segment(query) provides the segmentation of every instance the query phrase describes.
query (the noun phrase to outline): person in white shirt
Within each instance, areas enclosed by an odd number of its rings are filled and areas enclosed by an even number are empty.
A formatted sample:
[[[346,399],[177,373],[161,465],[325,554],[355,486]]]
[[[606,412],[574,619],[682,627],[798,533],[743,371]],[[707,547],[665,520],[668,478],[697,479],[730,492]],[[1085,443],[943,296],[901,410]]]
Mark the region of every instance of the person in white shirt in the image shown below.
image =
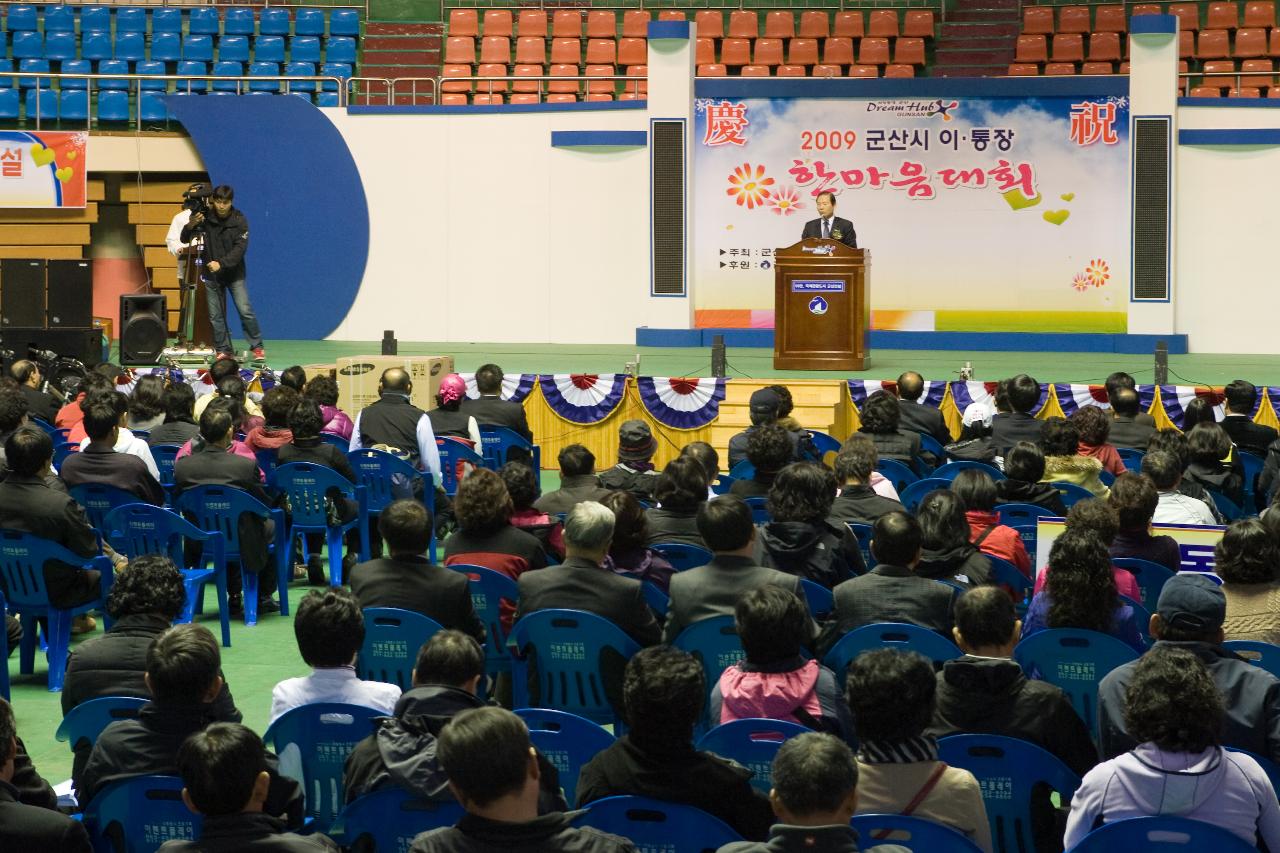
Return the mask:
[[[1152,521],[1156,523],[1169,524],[1214,525],[1218,523],[1208,505],[1204,501],[1179,493],[1178,488],[1182,474],[1178,459],[1174,454],[1162,451],[1152,451],[1145,455],[1142,462],[1142,473],[1150,477],[1158,492],[1158,503]]]
[[[357,677],[354,664],[365,635],[363,616],[358,601],[348,589],[342,587],[310,591],[299,604],[294,622],[295,634],[302,657],[313,670],[308,676],[285,679],[273,688],[269,725],[293,708],[314,703],[341,703],[365,706],[392,715],[402,689],[394,684],[362,680]]]
[[[158,481],[160,474],[149,445],[146,441],[136,436],[127,427],[129,411],[129,396],[119,392],[112,392],[110,397],[119,421],[118,436],[113,448],[115,452],[130,454],[142,459],[151,475]],[[81,451],[90,444],[90,438],[86,436],[79,444]]]

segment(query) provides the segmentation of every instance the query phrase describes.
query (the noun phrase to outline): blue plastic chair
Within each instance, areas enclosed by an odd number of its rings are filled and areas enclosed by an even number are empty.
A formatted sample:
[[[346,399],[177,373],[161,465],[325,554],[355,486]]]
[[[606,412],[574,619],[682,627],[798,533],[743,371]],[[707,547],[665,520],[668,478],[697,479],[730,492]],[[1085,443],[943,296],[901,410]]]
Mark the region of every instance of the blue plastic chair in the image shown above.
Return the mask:
[[[455,825],[465,813],[463,807],[455,801],[435,801],[416,797],[397,786],[392,786],[362,796],[347,804],[338,815],[326,834],[345,849],[365,849],[375,851],[404,851],[410,848],[415,837],[425,831]]]
[[[139,62],[147,59],[145,49],[144,35],[142,33],[124,32],[117,31],[114,46],[114,59],[134,62]]]
[[[87,90],[76,85],[67,85],[86,81],[76,81],[69,79],[63,79],[63,89],[58,94],[58,112],[61,119],[65,121],[82,121],[87,120],[89,112],[89,99]],[[64,66],[72,62],[68,61]]]
[[[939,460],[940,465],[944,465],[948,455],[943,445],[935,439],[932,435],[925,433],[917,433],[920,437],[920,448],[922,453],[928,453],[934,456],[935,459]]]
[[[472,449],[458,442],[443,438],[437,438],[437,445],[439,453],[442,475],[442,486],[447,494],[452,497],[456,495],[459,478],[459,465],[464,467],[468,465],[474,468],[485,467],[483,457]]]
[[[289,605],[287,592],[290,575],[288,537],[283,510],[268,508],[247,492],[227,486],[206,485],[193,488],[182,493],[174,502],[174,509],[193,518],[195,524],[203,530],[220,532],[224,538],[226,560],[241,562],[241,546],[239,530],[239,517],[245,513],[275,521],[274,539],[268,545],[269,564],[262,571],[271,571],[273,561],[279,588],[281,615],[289,615]],[[256,573],[244,571],[242,564],[243,597],[246,625],[256,625],[259,582]]]
[[[297,35],[323,36],[325,32],[325,12],[320,8],[298,8],[295,14],[294,30]]]
[[[541,754],[557,768],[561,785],[566,801],[571,805],[576,802],[576,786],[581,768],[596,755],[614,743],[614,735],[596,723],[575,715],[550,709],[518,709],[514,712],[525,722],[530,732],[531,741]]]
[[[1149,648],[1155,641],[1150,632],[1149,628],[1150,624],[1151,612],[1139,602],[1125,595],[1119,595],[1120,601],[1124,604],[1132,608],[1134,621],[1145,644]]]
[[[665,853],[702,853],[742,839],[723,821],[694,807],[636,796],[615,796],[588,804],[586,811],[573,820],[575,826],[590,827],[630,839],[638,850],[659,850]]]
[[[46,73],[50,72],[50,65],[48,61],[43,59],[19,59],[18,70],[23,72]],[[50,90],[53,83],[52,78],[45,76],[38,77],[30,76],[18,77],[19,87],[26,89],[37,86],[43,90]],[[60,443],[66,443],[65,436],[54,436],[55,450]]]
[[[1048,483],[1059,491],[1062,500],[1064,504],[1068,509],[1076,503],[1083,500],[1087,500],[1095,497],[1090,491],[1076,484],[1060,481],[1055,481]]]
[[[75,12],[71,7],[64,5],[46,5],[43,12],[43,23],[46,34],[53,32],[75,32]]]
[[[209,62],[213,61],[213,43],[210,35],[190,32],[182,38],[182,59]],[[192,18],[196,17],[194,12],[201,11],[197,9],[192,11]],[[156,58],[153,51],[152,59]]]
[[[914,513],[919,505],[928,494],[937,490],[949,490],[952,480],[931,477],[912,482],[899,492],[899,498],[904,508],[909,512]]]
[[[276,487],[286,494],[292,514],[289,541],[300,532],[322,532],[326,534],[331,585],[337,587],[343,584],[343,535],[355,526],[360,536],[359,557],[361,562],[369,561],[368,512],[367,495],[364,485],[355,485],[332,469],[312,463],[294,462],[276,467],[274,479]],[[327,520],[325,495],[335,491],[358,505],[356,518],[331,527]]]
[[[500,573],[484,567],[454,563],[449,569],[468,575],[473,609],[486,627],[485,653],[486,657],[486,672],[492,675],[511,671],[511,657],[507,644],[507,637],[502,625],[500,604],[504,599],[514,605],[518,598],[518,587],[515,581]]]
[[[244,35],[229,35],[222,38],[218,46],[218,60],[223,61],[249,62],[250,54],[249,38]],[[234,8],[228,11],[239,11]]]
[[[864,563],[869,571],[878,563],[871,554],[870,545],[873,533],[873,525],[853,521],[846,524],[857,540],[864,559]]]
[[[44,57],[44,42],[43,35],[37,31],[13,32],[10,54],[14,59],[39,59]]]
[[[85,483],[68,488],[69,493],[84,510],[91,525],[103,536],[106,532],[104,521],[112,510],[131,504],[142,503],[137,495],[117,487],[101,483]]]
[[[921,478],[906,464],[900,461],[891,459],[880,459],[877,468],[880,474],[891,481],[899,494],[908,486]]]
[[[1177,817],[1162,816],[1135,818],[1107,823],[1087,835],[1066,853],[1111,853],[1122,850],[1142,851],[1142,853],[1202,853],[1207,850],[1216,853],[1257,853],[1255,846],[1231,832],[1213,824]]]
[[[19,90],[12,88],[5,87],[0,89],[0,119],[18,119],[20,112],[20,99]]]
[[[735,480],[754,478],[755,472],[754,464],[747,459],[743,459],[733,467],[729,473],[730,477]]]
[[[116,6],[115,11],[115,24],[117,32],[132,32],[145,34],[147,29],[147,9],[140,7]],[[104,6],[84,7],[81,11],[81,29],[110,29],[110,7]]]
[[[1241,640],[1225,641],[1224,646],[1260,668],[1280,678],[1280,647],[1272,644],[1257,641]]]
[[[224,35],[252,35],[255,30],[254,10],[249,8],[230,8],[226,10],[223,26]]]
[[[541,452],[539,447],[507,427],[488,425],[480,427],[482,452],[486,467],[496,470],[508,461],[510,452],[515,447],[527,452],[528,456],[532,458],[532,465],[536,473],[541,470]],[[303,61],[307,61],[295,53],[294,58]],[[295,51],[298,39],[294,39]]]
[[[274,62],[256,61],[249,64],[249,77],[281,77],[279,64]],[[281,84],[279,80],[249,80],[249,92],[279,93]]]
[[[825,432],[814,430],[807,430],[808,436],[819,454],[817,459],[810,460],[832,467],[835,455],[840,452],[841,442]],[[828,454],[832,455],[828,461]],[[330,42],[332,48],[332,38]]]
[[[103,556],[88,558],[79,557],[61,545],[21,531],[0,530],[0,584],[7,593],[8,608],[20,617],[23,633],[19,651],[19,673],[33,674],[37,638],[36,621],[40,616],[48,619],[47,639],[48,689],[52,692],[61,692],[70,642],[71,621],[74,617],[96,609],[105,610],[105,603],[113,582],[113,568],[110,559]],[[57,608],[50,604],[42,567],[50,560],[101,572],[99,597],[70,609]],[[106,628],[110,626],[112,620],[108,615]]]
[[[1244,516],[1244,509],[1222,493],[1216,491],[1208,490],[1211,497],[1220,514],[1229,522],[1236,520]]]
[[[348,36],[335,36],[328,38],[325,49],[325,61],[353,64],[357,61],[357,43],[356,38]]]
[[[1110,487],[1115,484],[1116,475],[1110,471],[1104,469],[1099,472],[1099,481],[1105,486]]]
[[[1149,611],[1154,610],[1163,586],[1174,574],[1164,566],[1154,562],[1137,558],[1113,558],[1113,565],[1125,569],[1134,575],[1141,592],[1141,604]]]
[[[195,56],[187,57],[182,57],[182,45],[180,33],[173,31],[153,31],[151,41],[150,59],[154,61],[176,62],[180,60],[191,61],[198,61],[204,63],[211,61],[211,57],[200,58]],[[155,20],[159,20],[159,13],[166,10],[156,10],[156,16]],[[171,11],[181,13],[176,8]]]
[[[218,602],[222,645],[230,648],[231,642],[226,574],[226,544],[223,534],[217,531],[205,532],[175,513],[162,508],[140,503],[132,503],[111,511],[104,519],[102,533],[115,549],[131,560],[146,554],[161,554],[167,556],[182,573],[187,601],[177,621],[181,623],[191,622],[197,612],[203,612],[203,590],[208,582],[214,583]],[[195,566],[186,566],[184,542],[200,542],[202,551]]]
[[[673,566],[677,572],[705,565],[711,561],[714,555],[708,550],[699,546],[689,544],[673,542],[669,543],[655,543],[649,547],[659,554]]]
[[[322,59],[321,52],[320,37],[312,35],[295,35],[289,41],[289,53],[292,61],[303,61],[319,63]]]
[[[412,686],[412,673],[420,648],[435,634],[444,629],[439,623],[423,614],[398,608],[376,607],[363,609],[365,634],[357,660],[356,668],[358,676],[364,680],[395,684],[405,691]]]
[[[771,517],[768,507],[768,501],[767,497],[761,496],[745,497],[745,502],[751,510],[753,523],[758,524],[766,524],[771,521]]]
[[[832,591],[809,579],[801,578],[801,585],[810,614],[816,619],[821,620],[829,616],[834,610],[834,596]]]
[[[1004,473],[994,466],[983,462],[972,460],[959,460],[942,465],[933,472],[932,477],[953,480],[960,471],[967,470],[978,470],[989,475],[993,481],[1000,481],[1006,479]]]
[[[151,10],[151,25],[153,37],[157,34],[180,33],[182,29],[182,9],[174,7],[165,7]]]
[[[284,67],[283,71],[285,76],[292,77],[312,77],[316,76],[315,64],[307,62],[289,62]],[[290,81],[287,85],[289,93],[300,94],[309,94],[315,92],[317,84],[313,81],[306,81],[294,82]]]
[[[811,731],[800,724],[788,721],[752,718],[741,719],[715,726],[697,741],[696,749],[709,752],[736,761],[754,773],[751,782],[753,787],[767,795],[772,786],[772,762],[782,744],[791,737]]]
[[[989,555],[984,555],[988,559],[992,572],[993,581],[997,584],[1008,587],[1016,596],[1015,607],[1020,617],[1024,616],[1034,592],[1034,581],[1026,576],[1007,560]]]
[[[269,7],[261,10],[259,17],[259,33],[263,35],[288,35],[290,31],[290,13],[288,7]]]
[[[220,22],[218,10],[213,7],[200,7],[191,9],[188,19],[188,32],[197,34],[218,35],[220,28]]]
[[[314,703],[295,708],[285,713],[269,726],[263,737],[264,743],[281,759],[281,769],[300,781],[304,790],[307,815],[313,819],[315,831],[325,832],[344,804],[344,766],[346,759],[356,744],[374,731],[373,719],[387,715],[382,711],[358,705],[335,703]]]
[[[1009,526],[1028,524],[1036,524],[1037,519],[1043,517],[1053,517],[1054,513],[1038,505],[1025,503],[1010,503],[998,505],[996,510],[1000,517],[1000,522]]]
[[[6,27],[10,32],[23,31],[36,31],[38,23],[38,13],[35,5],[12,5],[7,10]]]
[[[59,102],[58,92],[52,89],[45,89],[38,91],[34,89],[28,89],[25,95],[25,110],[28,121],[38,118],[44,121],[57,121]]]
[[[1243,451],[1236,451],[1243,469],[1243,479],[1244,505],[1242,509],[1248,514],[1252,514],[1266,507],[1265,495],[1260,497],[1256,495],[1256,489],[1257,479],[1264,466],[1264,460],[1256,455]]]
[[[1101,680],[1116,667],[1136,660],[1138,655],[1129,645],[1114,637],[1099,632],[1076,629],[1052,629],[1036,633],[1020,641],[1014,649],[1014,658],[1029,676],[1056,685],[1063,691],[1096,740],[1098,733],[1097,704],[1097,687]]]
[[[978,853],[981,849],[964,835],[948,826],[918,817],[893,814],[860,814],[854,816],[851,822],[854,829],[858,832],[860,847],[869,848],[877,844],[894,845],[916,853]]]
[[[1138,449],[1117,447],[1117,452],[1128,471],[1137,472],[1141,470],[1142,461],[1146,452]]]
[[[82,60],[100,61],[112,59],[114,51],[111,35],[109,31],[86,31],[81,34],[80,47],[80,56]]]
[[[148,700],[135,697],[102,697],[84,702],[73,707],[63,718],[55,733],[55,740],[68,743],[74,752],[82,743],[92,747],[103,730],[110,724],[121,720],[136,719],[141,708]]]
[[[142,776],[114,783],[104,788],[86,805],[83,820],[96,850],[115,850],[110,839],[113,825],[124,838],[124,852],[129,853],[153,853],[168,840],[194,840],[200,833],[203,818],[187,809],[181,795],[183,784],[181,778],[166,776]]]
[[[160,484],[170,490],[174,485],[173,470],[177,454],[181,449],[180,445],[163,444],[159,445],[152,445],[150,449],[160,474]]]
[[[670,607],[670,596],[651,581],[645,580],[642,584],[642,594],[646,603],[660,620],[665,619]]]
[[[1082,780],[1058,758],[1041,747],[1027,741],[1002,736],[982,734],[959,734],[938,740],[938,758],[949,765],[969,771],[979,780],[996,850],[1034,850],[1036,846],[1032,826],[1032,801],[1036,786],[1046,785],[1060,795],[1062,805],[1068,803]]]
[[[46,31],[43,58],[55,61],[63,61],[76,58],[77,54],[76,36],[74,32],[56,31]]]
[[[283,62],[285,58],[285,42],[283,37],[279,35],[269,35],[265,34],[257,37],[254,44],[254,58],[258,61]]]
[[[435,504],[435,494],[434,481],[430,474],[419,471],[411,465],[393,454],[373,449],[361,449],[348,453],[348,458],[359,482],[366,490],[367,511],[369,518],[375,518],[394,501],[416,493],[414,481],[422,481],[421,490],[423,503],[434,518]],[[437,557],[437,542],[433,527],[429,549],[430,561],[435,564]],[[335,436],[329,436],[338,442],[343,441]],[[345,441],[340,445],[345,449]]]
[[[540,691],[538,706],[566,711],[604,725],[616,723],[616,715],[606,696],[601,671],[605,650],[622,664],[640,650],[638,644],[611,622],[592,613],[563,609],[547,609],[526,615],[513,626],[508,643],[512,651],[512,676],[515,707],[531,707],[529,683],[530,667],[534,668]]]
[[[683,629],[673,642],[673,646],[695,656],[702,665],[706,678],[706,693],[709,700],[712,690],[725,670],[746,657],[736,629],[735,618],[730,615],[723,615],[697,621]]]
[[[964,654],[952,641],[930,630],[907,623],[878,623],[863,626],[847,633],[829,650],[823,663],[835,673],[839,683],[843,683],[848,666],[860,653],[881,648],[889,648],[920,653],[937,664],[960,657]]]
[[[236,93],[240,91],[241,84],[240,80],[232,79],[243,76],[244,69],[241,63],[224,60],[213,63],[212,76],[222,78],[229,78],[225,80],[219,79],[211,82],[212,91]],[[274,455],[264,470],[264,474],[269,474],[274,467]],[[259,468],[263,467],[264,463],[263,459],[259,456]]]
[[[356,36],[360,35],[359,24],[359,12],[355,9],[350,8],[346,9],[334,9],[330,11],[329,22],[329,36]]]

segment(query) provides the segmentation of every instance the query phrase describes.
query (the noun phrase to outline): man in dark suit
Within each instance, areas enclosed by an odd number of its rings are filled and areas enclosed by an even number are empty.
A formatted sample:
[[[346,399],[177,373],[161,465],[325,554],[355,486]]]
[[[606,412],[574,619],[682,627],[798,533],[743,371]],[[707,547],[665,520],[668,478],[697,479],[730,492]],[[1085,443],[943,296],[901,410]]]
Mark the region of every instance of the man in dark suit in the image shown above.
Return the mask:
[[[1119,448],[1130,448],[1145,451],[1152,435],[1156,432],[1154,422],[1150,415],[1145,415],[1150,424],[1139,420],[1139,416],[1143,414],[1139,410],[1140,403],[1138,394],[1134,388],[1121,387],[1109,396],[1112,413],[1112,419],[1108,442]]]
[[[119,416],[111,398],[99,395],[86,398],[87,405],[83,423],[90,441],[81,452],[71,454],[63,463],[60,474],[65,483],[70,487],[88,483],[100,483],[120,488],[153,505],[162,505],[165,497],[163,489],[140,457],[114,450],[119,432]]]
[[[502,370],[498,365],[490,363],[480,366],[475,375],[476,386],[481,396],[477,399],[463,399],[461,410],[464,414],[474,417],[480,426],[501,426],[509,428],[529,441],[533,442],[533,435],[528,425],[524,408],[520,403],[504,400],[500,397],[504,375]]]
[[[1118,390],[1125,388],[1136,391],[1136,382],[1132,375],[1122,371],[1117,371],[1109,375],[1105,381],[1105,386],[1109,400],[1113,399]],[[1135,423],[1141,426],[1149,426],[1154,430],[1156,425],[1153,416],[1146,412],[1139,411],[1135,417]]]
[[[998,414],[993,418],[992,439],[998,453],[1002,456],[1019,441],[1039,442],[1041,423],[1031,413],[1039,400],[1040,388],[1035,379],[1025,374],[1020,374],[1008,380],[1008,398],[1012,412]]]
[[[92,849],[88,835],[81,822],[69,818],[50,808],[43,808],[21,803],[19,790],[13,783],[18,746],[15,719],[12,708],[6,700],[0,698],[0,849],[18,851],[40,851],[44,853],[91,853]]]
[[[723,615],[733,615],[737,604],[742,595],[765,584],[774,584],[803,597],[800,577],[756,564],[752,556],[756,545],[756,531],[749,508],[743,499],[735,495],[721,495],[699,506],[696,521],[699,533],[715,556],[707,565],[679,572],[671,578],[669,590],[671,600],[663,633],[663,642],[672,642],[683,629],[700,620]]]
[[[518,579],[519,597],[516,620],[529,613],[547,609],[575,609],[593,613],[612,622],[644,647],[659,642],[660,628],[645,601],[640,582],[601,568],[601,564],[608,553],[614,530],[614,514],[598,502],[588,501],[578,504],[568,515],[564,527],[566,558],[560,566],[522,573]]]
[[[575,443],[565,447],[557,454],[560,468],[560,489],[544,494],[535,501],[534,508],[549,514],[566,513],[583,500],[600,501],[610,490],[601,487],[595,471],[595,456],[587,447]]]
[[[1226,413],[1221,425],[1237,447],[1241,450],[1265,458],[1269,445],[1279,437],[1275,428],[1256,423],[1252,420],[1252,412],[1257,399],[1257,387],[1246,380],[1235,380],[1224,388]]]
[[[900,428],[906,430],[929,435],[944,446],[952,442],[952,437],[940,410],[920,402],[925,387],[923,377],[918,373],[911,370],[898,376],[897,385],[899,397],[898,403],[901,413]]]
[[[849,220],[835,216],[836,201],[834,193],[825,190],[817,196],[816,203],[819,218],[806,222],[802,234],[802,238],[827,238],[839,241],[851,248],[857,249],[856,235],[853,225]]]
[[[36,362],[24,359],[14,362],[10,367],[10,375],[18,384],[22,394],[27,401],[30,415],[52,425],[57,415],[60,405],[52,395],[42,390],[43,377]]]
[[[430,563],[425,556],[429,546],[432,527],[431,514],[421,502],[404,498],[393,503],[380,513],[378,521],[379,532],[389,551],[389,556],[356,565],[349,574],[349,584],[362,609],[373,607],[394,607],[421,613],[438,622],[445,628],[463,631],[483,644],[485,637],[485,627],[474,612],[467,575]]]

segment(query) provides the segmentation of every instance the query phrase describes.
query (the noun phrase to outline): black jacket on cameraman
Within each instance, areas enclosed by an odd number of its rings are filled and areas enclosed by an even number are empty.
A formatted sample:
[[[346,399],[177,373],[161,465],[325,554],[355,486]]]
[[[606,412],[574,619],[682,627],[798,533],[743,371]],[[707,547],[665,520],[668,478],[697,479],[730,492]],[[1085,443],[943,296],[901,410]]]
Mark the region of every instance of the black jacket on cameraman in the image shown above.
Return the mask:
[[[245,258],[248,242],[248,223],[243,214],[233,206],[225,218],[220,218],[210,210],[201,223],[193,226],[190,222],[182,229],[181,240],[188,243],[196,233],[202,233],[206,236],[205,249],[205,262],[218,261],[221,269],[211,274],[220,284],[228,284],[245,275]]]

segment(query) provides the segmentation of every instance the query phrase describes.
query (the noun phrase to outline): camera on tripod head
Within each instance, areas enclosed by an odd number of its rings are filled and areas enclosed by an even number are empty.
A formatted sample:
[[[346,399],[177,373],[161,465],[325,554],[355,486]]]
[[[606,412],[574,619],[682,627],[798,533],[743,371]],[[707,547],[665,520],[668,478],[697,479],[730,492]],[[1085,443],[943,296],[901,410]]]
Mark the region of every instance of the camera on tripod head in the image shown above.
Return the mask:
[[[209,184],[201,182],[191,184],[183,194],[183,207],[191,211],[192,215],[203,213],[207,217],[213,213],[210,201],[213,190]]]

